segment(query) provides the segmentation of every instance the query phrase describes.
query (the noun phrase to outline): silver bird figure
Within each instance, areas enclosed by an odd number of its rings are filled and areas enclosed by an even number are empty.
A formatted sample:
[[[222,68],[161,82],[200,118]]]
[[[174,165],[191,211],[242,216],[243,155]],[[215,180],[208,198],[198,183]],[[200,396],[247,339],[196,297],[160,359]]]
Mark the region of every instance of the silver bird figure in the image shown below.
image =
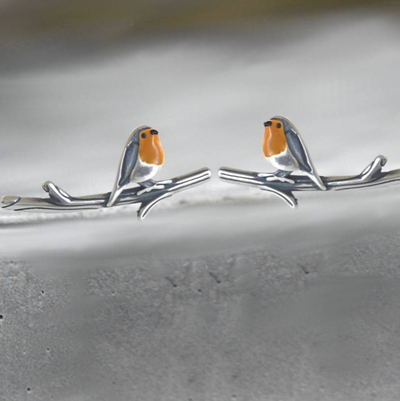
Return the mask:
[[[273,174],[264,174],[268,180],[274,180],[278,179],[285,182],[295,183],[287,177],[294,171],[299,170],[307,174],[310,178],[320,190],[326,190],[326,187],[316,170],[312,162],[307,149],[297,129],[291,121],[285,117],[279,116],[275,116],[263,124],[265,126],[262,146],[263,154],[278,170]]]
[[[154,186],[155,182],[151,180],[161,167],[164,161],[164,152],[156,130],[148,126],[140,126],[133,131],[126,143],[120,161],[116,180],[112,191],[106,206],[110,207],[114,204],[125,187],[131,183],[137,183],[146,190]]]

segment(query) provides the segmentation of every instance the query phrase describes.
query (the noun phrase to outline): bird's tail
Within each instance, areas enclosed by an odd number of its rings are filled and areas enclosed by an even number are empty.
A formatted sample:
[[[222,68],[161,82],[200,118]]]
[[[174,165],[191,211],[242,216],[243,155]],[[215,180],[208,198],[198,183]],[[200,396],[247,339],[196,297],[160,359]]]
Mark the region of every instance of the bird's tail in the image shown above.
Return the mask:
[[[123,190],[123,186],[122,188],[114,188],[110,195],[109,199],[107,203],[107,207],[110,207],[114,205],[115,201],[116,201]]]
[[[321,178],[317,172],[316,171],[312,171],[314,172],[308,173],[309,178],[317,185],[320,190],[327,190],[327,189]]]

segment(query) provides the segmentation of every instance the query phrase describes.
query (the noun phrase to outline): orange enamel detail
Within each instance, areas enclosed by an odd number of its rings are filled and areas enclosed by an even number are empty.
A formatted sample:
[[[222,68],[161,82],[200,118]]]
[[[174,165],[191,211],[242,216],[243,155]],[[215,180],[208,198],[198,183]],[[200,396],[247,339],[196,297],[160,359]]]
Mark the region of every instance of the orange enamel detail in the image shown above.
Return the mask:
[[[283,125],[279,121],[271,120],[271,125],[265,127],[262,145],[262,150],[265,157],[268,158],[279,154],[285,151],[287,147],[287,142],[285,137]],[[281,125],[279,129],[277,126],[277,123]]]
[[[164,152],[160,141],[158,135],[151,135],[150,132],[154,129],[150,128],[141,132],[140,136],[139,153],[139,157],[141,161],[150,164],[159,166],[163,164],[164,158]],[[142,133],[146,134],[146,138],[142,138]]]

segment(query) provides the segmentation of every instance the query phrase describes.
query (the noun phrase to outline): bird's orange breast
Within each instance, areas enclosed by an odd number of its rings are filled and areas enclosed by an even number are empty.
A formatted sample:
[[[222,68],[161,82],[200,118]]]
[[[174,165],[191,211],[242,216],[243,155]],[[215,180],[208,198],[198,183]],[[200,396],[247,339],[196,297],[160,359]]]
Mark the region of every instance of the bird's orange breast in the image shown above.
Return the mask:
[[[164,152],[160,141],[157,135],[152,135],[149,133],[147,133],[147,137],[140,141],[139,152],[139,157],[141,161],[150,164],[159,166],[163,164],[164,160]]]
[[[266,126],[264,132],[262,146],[262,150],[265,157],[267,158],[278,155],[283,152],[287,149],[287,143],[284,132],[283,127],[278,128],[274,125],[270,126]]]

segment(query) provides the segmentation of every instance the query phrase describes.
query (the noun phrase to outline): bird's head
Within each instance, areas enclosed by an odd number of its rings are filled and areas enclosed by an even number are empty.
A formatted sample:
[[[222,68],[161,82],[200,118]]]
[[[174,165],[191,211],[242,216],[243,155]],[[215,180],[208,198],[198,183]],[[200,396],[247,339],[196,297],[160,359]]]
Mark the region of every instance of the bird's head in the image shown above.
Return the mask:
[[[264,131],[262,147],[263,153],[266,158],[273,156],[280,153],[286,149],[285,131],[284,122],[280,118],[274,117],[264,123]]]
[[[280,132],[284,132],[284,127],[283,123],[275,118],[271,118],[271,119],[265,122],[264,123],[264,134],[275,134]]]
[[[139,145],[139,154],[140,160],[144,162],[149,164],[162,165],[164,160],[164,154],[163,149],[161,143],[159,139],[158,131],[151,127],[147,126],[143,126],[138,128],[137,128],[134,136]]]
[[[264,126],[266,126],[270,121],[271,125],[272,126],[281,123],[283,128],[284,133],[287,133],[291,131],[298,132],[297,128],[295,126],[287,117],[281,116],[274,116],[268,121],[264,123]]]
[[[292,122],[288,118],[281,116],[274,116],[269,120],[264,123],[264,132],[262,149],[265,157],[270,157],[273,155],[278,154],[286,149],[287,143],[284,135],[292,131],[297,133],[298,131]]]

